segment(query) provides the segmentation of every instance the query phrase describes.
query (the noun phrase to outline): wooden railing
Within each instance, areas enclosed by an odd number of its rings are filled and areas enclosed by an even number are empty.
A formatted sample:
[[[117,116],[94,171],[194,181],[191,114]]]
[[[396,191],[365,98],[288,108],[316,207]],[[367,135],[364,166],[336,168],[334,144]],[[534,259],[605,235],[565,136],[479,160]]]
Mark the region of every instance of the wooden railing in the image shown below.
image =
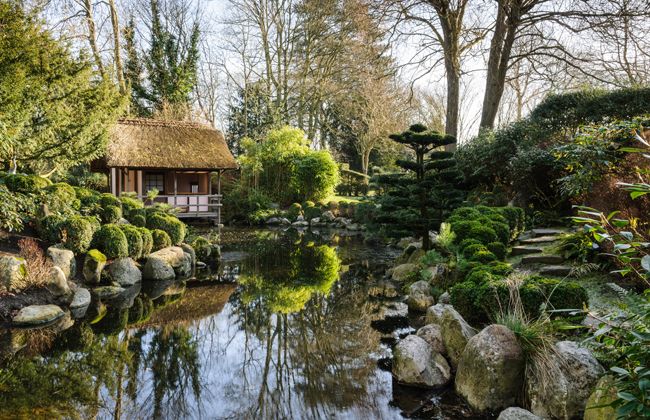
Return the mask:
[[[179,195],[158,195],[153,202],[165,202],[175,207],[180,207],[179,215],[188,216],[203,217],[212,215],[219,217],[219,223],[222,204],[221,200],[223,196],[218,194],[214,195],[188,194],[183,194]],[[146,196],[136,196],[145,203],[145,207],[151,207],[155,204]]]

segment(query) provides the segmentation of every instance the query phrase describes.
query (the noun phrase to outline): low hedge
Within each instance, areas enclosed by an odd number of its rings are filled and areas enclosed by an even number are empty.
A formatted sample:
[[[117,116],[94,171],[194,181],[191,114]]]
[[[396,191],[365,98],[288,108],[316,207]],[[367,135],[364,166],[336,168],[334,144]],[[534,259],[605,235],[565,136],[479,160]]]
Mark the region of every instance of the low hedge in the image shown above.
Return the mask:
[[[49,179],[34,175],[9,174],[4,177],[3,180],[8,190],[12,192],[29,193],[35,193],[42,189],[52,185],[52,183]]]
[[[143,243],[142,254],[142,258],[147,258],[152,251],[154,243],[153,242],[153,238],[151,232],[145,227],[136,227],[140,233],[142,237]]]
[[[96,229],[92,222],[87,217],[73,216],[63,222],[62,227],[65,232],[65,246],[76,254],[81,254],[88,251]]]
[[[93,241],[93,245],[103,253],[110,259],[118,259],[126,257],[129,255],[129,245],[126,237],[119,225],[111,224],[108,224],[101,226],[100,230],[96,232]]]
[[[119,225],[126,238],[128,246],[128,252],[130,257],[134,260],[138,260],[142,258],[143,250],[143,240],[142,235],[137,227],[130,225]]]
[[[153,229],[155,230],[151,230],[151,233],[153,241],[153,252],[157,251],[164,248],[171,246],[172,242],[169,236],[165,231],[157,229]]]
[[[63,238],[63,227],[66,220],[63,216],[56,214],[52,214],[47,216],[40,219],[41,233],[41,239],[46,242],[54,244],[62,242]]]
[[[151,230],[162,230],[166,232],[170,238],[173,245],[180,243],[185,238],[186,232],[185,224],[177,218],[172,216],[161,214],[152,214],[147,219],[146,227]]]

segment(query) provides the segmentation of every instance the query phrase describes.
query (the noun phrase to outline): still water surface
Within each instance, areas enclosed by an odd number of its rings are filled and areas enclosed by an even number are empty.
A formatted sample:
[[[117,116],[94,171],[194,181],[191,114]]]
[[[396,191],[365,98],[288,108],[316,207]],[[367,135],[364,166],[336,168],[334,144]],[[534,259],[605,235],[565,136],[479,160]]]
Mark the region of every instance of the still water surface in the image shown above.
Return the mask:
[[[5,356],[0,365],[0,418],[191,419],[386,419],[415,418],[459,420],[476,418],[451,389],[432,391],[401,386],[392,379],[389,368],[393,345],[418,324],[418,317],[381,319],[383,308],[400,298],[377,295],[387,267],[398,253],[389,247],[363,245],[363,236],[309,232],[232,229],[222,231],[222,264],[196,276],[207,280],[163,285],[145,283],[125,298],[100,304],[94,301],[85,316],[63,331],[63,326],[31,331],[7,331],[0,333],[0,350]]]

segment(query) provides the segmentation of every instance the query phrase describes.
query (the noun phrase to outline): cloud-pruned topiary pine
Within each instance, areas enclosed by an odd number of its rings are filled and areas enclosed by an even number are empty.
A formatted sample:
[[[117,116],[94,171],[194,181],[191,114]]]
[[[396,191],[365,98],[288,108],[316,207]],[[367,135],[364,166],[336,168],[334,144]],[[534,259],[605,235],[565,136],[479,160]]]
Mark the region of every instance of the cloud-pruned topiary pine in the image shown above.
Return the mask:
[[[373,180],[377,186],[389,192],[383,198],[381,210],[375,218],[375,222],[380,224],[386,236],[393,237],[404,237],[413,235],[422,236],[424,251],[430,249],[428,230],[438,228],[444,219],[445,211],[454,209],[462,203],[463,193],[457,189],[457,185],[463,181],[462,173],[454,169],[453,153],[435,150],[456,142],[456,137],[449,135],[444,135],[432,130],[421,124],[414,124],[404,133],[391,135],[390,139],[407,147],[415,152],[415,160],[400,160],[396,162],[405,172],[397,175],[380,175]],[[424,157],[430,153],[429,158]]]

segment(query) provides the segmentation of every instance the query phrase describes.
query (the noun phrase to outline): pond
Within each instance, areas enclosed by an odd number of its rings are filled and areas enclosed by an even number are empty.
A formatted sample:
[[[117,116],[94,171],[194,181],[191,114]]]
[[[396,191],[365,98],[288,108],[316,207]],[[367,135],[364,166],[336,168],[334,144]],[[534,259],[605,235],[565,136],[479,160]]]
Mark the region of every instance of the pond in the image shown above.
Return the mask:
[[[9,330],[0,332],[0,418],[191,419],[383,419],[413,418],[458,420],[476,418],[451,389],[425,390],[398,385],[389,373],[393,346],[422,322],[420,313],[404,317],[384,317],[400,298],[383,276],[399,252],[389,247],[363,245],[363,236],[331,231],[317,233],[275,230],[227,229],[222,232],[222,263],[184,282],[162,285],[143,284],[125,298],[102,303],[93,302],[83,318],[39,330]]]

